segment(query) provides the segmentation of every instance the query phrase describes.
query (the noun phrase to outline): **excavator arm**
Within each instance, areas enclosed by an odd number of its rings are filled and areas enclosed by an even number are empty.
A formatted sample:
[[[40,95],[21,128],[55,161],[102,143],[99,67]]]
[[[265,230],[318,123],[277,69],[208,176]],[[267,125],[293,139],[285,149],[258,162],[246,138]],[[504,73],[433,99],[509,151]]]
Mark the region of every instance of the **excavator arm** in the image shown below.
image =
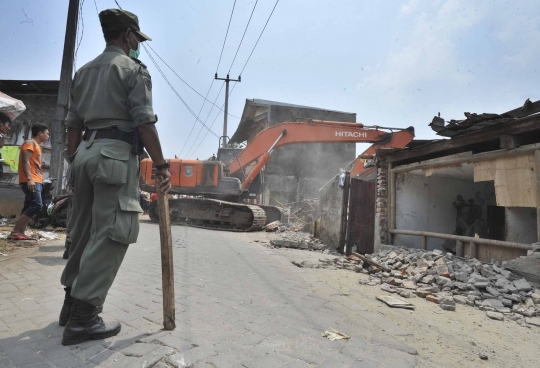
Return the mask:
[[[232,176],[238,173],[257,160],[257,162],[242,182],[242,188],[247,189],[258,174],[270,159],[271,154],[277,147],[298,143],[359,143],[366,142],[375,144],[363,154],[374,154],[377,147],[391,147],[398,148],[403,147],[414,138],[414,128],[410,127],[406,129],[392,129],[377,127],[368,127],[358,123],[349,123],[306,119],[301,121],[293,122],[287,122],[275,125],[260,132],[245,148],[236,159],[229,164],[229,170]],[[363,168],[363,161],[361,167]]]

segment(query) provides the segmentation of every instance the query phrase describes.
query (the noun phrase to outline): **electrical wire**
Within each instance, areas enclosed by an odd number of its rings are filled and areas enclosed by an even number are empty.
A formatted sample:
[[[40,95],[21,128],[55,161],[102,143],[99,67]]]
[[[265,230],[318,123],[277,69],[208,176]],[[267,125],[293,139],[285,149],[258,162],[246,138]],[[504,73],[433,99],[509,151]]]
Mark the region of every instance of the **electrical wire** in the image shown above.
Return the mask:
[[[211,133],[216,137],[220,137],[219,136],[208,128],[203,121],[199,119],[197,115],[195,113],[189,106],[176,90],[172,85],[166,76],[150,53],[149,53],[144,44],[142,44],[155,67],[164,79],[171,89],[177,96],[185,106],[188,110],[196,119],[196,121],[198,121]]]
[[[202,131],[202,129],[200,129],[198,133],[186,155],[186,157],[189,157],[190,154],[196,152],[196,150],[192,152],[193,147],[195,146],[196,142],[200,135]],[[224,81],[218,93],[214,102],[218,99],[225,84],[225,82]],[[211,109],[208,114],[205,120],[205,124],[207,120],[208,122],[208,119],[212,111],[212,109]],[[216,118],[220,115],[220,112],[217,113]],[[203,138],[203,140],[207,135],[206,133]],[[222,109],[224,105],[223,103],[222,107]],[[213,123],[212,126],[214,125]]]
[[[258,2],[258,0],[256,0],[255,4],[252,11],[249,19],[245,29],[238,47],[232,62],[229,68],[229,75],[235,61],[241,46],[246,33],[248,28],[254,12]]]
[[[217,73],[220,65],[223,53],[227,38],[230,26],[235,8],[236,0],[235,0],[233,4],[233,6],[230,17],[226,33],[222,48],[218,63],[216,70],[216,74]]]
[[[250,59],[262,36],[274,12],[274,11],[278,4],[280,0],[277,0],[264,26],[258,39],[249,56],[240,73],[238,74],[240,75],[242,74]]]
[[[207,133],[203,136],[203,137],[196,149],[192,152],[194,153],[198,150],[204,140],[206,139]],[[210,129],[212,128],[220,114],[218,111],[218,113],[215,117],[211,125],[210,124]],[[229,98],[230,96],[234,90],[235,86],[236,86],[237,82],[235,82],[229,93]],[[223,103],[222,107],[224,107],[225,103]]]
[[[206,97],[204,96],[196,90],[188,83],[173,70],[159,55],[149,44],[146,44],[163,63],[188,87],[207,102],[212,103],[211,101],[207,99],[208,93],[207,91]],[[240,119],[240,118],[236,116],[229,113],[228,114],[228,115],[235,118]],[[218,105],[214,105],[214,106],[219,108],[219,106]],[[214,80],[213,78],[212,81]]]
[[[98,15],[99,17],[99,13],[97,5],[96,0],[94,0],[95,8],[96,8],[96,12]]]
[[[236,0],[234,1],[225,37],[223,43],[222,48],[216,69],[216,76],[218,71],[222,58],[223,53],[231,23],[236,3]],[[202,111],[207,100],[206,98],[208,95],[216,79],[212,78],[211,84],[207,92],[197,118],[198,119]],[[180,154],[181,155],[188,143],[192,133],[196,124],[196,120],[192,126],[190,132],[188,136],[182,147]],[[201,128],[188,152],[189,153],[193,147],[203,128]],[[205,122],[207,121],[210,114],[214,106],[219,107],[213,101],[212,106],[210,110],[209,114],[206,119]],[[221,94],[221,88],[217,95]],[[223,111],[222,106],[219,111]],[[239,119],[241,118],[235,117]],[[217,102],[217,96],[216,99]]]
[[[277,0],[259,36],[249,56],[240,73],[239,72],[240,77],[246,67],[262,36],[275,10],[279,2],[279,0]],[[197,147],[194,152],[196,152],[201,145],[202,143],[205,139],[207,135],[207,132]],[[237,83],[236,82],[229,93],[229,98],[231,94],[232,94]],[[214,124],[216,120],[219,115],[219,112],[218,114],[211,125],[210,124],[210,129]]]

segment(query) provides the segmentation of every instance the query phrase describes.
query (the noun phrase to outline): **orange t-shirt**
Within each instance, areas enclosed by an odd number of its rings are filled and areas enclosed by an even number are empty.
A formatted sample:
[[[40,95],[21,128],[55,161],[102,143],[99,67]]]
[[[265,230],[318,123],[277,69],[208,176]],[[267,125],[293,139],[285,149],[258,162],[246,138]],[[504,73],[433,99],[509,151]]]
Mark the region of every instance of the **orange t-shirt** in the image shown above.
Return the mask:
[[[41,147],[37,142],[31,139],[25,141],[21,147],[19,157],[19,165],[18,169],[19,179],[19,183],[27,183],[28,179],[23,169],[23,156],[22,152],[26,150],[32,151],[32,155],[30,161],[29,160],[32,179],[35,183],[42,183],[43,180],[42,175],[42,151]]]

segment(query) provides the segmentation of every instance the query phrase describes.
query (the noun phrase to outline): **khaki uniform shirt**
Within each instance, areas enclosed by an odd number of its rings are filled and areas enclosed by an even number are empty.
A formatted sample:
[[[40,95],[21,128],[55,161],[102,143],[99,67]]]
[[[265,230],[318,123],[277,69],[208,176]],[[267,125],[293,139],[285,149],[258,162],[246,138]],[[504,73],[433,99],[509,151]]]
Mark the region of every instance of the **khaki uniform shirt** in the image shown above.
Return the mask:
[[[131,132],[139,125],[147,123],[155,123],[157,119],[152,109],[152,85],[151,78],[144,64],[138,60],[128,57],[120,47],[108,45],[102,54],[82,67],[76,72],[71,88],[70,99],[66,123],[68,127],[78,129],[103,129],[115,126],[122,131]]]

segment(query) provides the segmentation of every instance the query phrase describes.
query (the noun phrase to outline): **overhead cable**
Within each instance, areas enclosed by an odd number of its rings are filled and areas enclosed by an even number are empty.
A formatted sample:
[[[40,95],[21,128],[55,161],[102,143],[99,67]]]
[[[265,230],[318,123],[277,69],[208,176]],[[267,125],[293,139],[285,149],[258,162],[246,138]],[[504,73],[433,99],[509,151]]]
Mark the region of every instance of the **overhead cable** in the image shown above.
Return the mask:
[[[248,58],[241,71],[239,74],[240,75],[242,74],[249,61],[263,34],[273,14],[275,9],[277,6],[279,2],[279,0],[277,0],[272,10],[260,35]]]
[[[219,135],[218,135],[212,131],[206,126],[204,122],[202,122],[194,112],[188,105],[172,85],[168,79],[155,60],[149,52],[145,45],[141,43],[145,49],[152,62],[158,71],[160,73],[167,83],[172,90],[177,96],[185,106],[188,110],[196,119],[196,121],[199,121],[208,131],[214,135],[214,136],[219,137]]]
[[[207,99],[208,93],[204,96],[196,90],[187,82],[174,71],[159,55],[147,42],[146,46],[148,46],[154,53],[180,80],[193,91],[207,102],[213,104],[210,100]],[[229,113],[228,115],[235,118],[240,119],[238,116],[233,115]],[[218,108],[219,108],[219,106],[214,104],[214,106]],[[204,107],[204,102],[203,105]]]
[[[189,154],[193,152],[192,151],[193,148],[202,131],[202,129],[200,129],[191,146],[186,155],[186,157],[189,157]],[[220,90],[219,90],[214,102],[216,102],[220,95],[225,84],[224,82],[221,86]],[[212,111],[212,109],[211,108],[205,120],[205,124],[207,122],[210,115]],[[204,139],[207,135],[206,133],[203,138],[204,141]],[[218,117],[220,113],[221,112],[218,112]],[[194,154],[196,152],[194,151],[193,151]],[[222,108],[224,105],[223,103]]]
[[[232,19],[233,14],[234,12],[236,1],[237,0],[235,0],[233,4],[233,6],[230,17],[226,33],[222,48],[218,63],[216,70],[216,74],[217,73],[219,68],[223,53],[225,45],[227,39],[228,33]]]
[[[258,0],[256,0],[255,4],[252,11],[249,19],[247,24],[240,42],[234,57],[232,62],[229,68],[229,75],[238,54],[240,48],[242,44],[243,40],[248,28],[254,12],[258,2]]]

